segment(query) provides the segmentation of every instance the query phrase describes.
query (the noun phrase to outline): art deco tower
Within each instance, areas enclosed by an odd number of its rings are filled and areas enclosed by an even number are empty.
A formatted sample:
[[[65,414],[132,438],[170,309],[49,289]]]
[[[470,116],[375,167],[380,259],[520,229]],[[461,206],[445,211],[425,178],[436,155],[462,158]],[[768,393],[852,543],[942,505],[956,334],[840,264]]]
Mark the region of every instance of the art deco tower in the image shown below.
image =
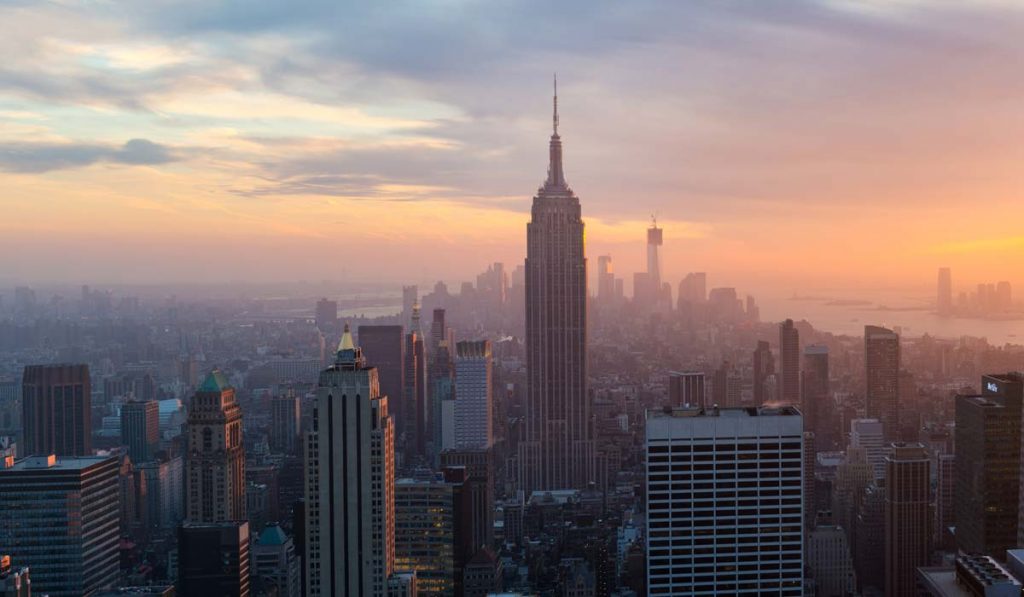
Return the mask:
[[[562,145],[558,132],[557,87],[554,98],[553,131],[550,141],[550,162],[547,179],[533,200],[531,222],[527,224],[526,293],[526,345],[528,384],[525,440],[519,446],[519,488],[527,491],[585,487],[593,478],[593,446],[587,390],[586,304],[587,267],[584,249],[584,228],[579,201],[565,180],[562,164]]]
[[[233,389],[219,370],[214,370],[206,378],[193,397],[188,414],[188,446],[186,489],[188,521],[194,523],[214,523],[246,520],[245,471],[245,458],[242,434],[242,413]]]

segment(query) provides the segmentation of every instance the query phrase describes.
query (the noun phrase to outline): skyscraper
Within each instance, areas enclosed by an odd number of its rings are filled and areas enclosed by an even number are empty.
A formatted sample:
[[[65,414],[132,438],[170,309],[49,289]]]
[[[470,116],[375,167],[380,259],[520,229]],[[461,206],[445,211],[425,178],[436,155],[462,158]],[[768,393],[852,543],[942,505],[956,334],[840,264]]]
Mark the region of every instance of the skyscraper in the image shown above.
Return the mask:
[[[28,455],[86,456],[92,454],[91,395],[91,386],[88,365],[31,365],[24,368],[22,384],[22,419],[25,447],[22,453]]]
[[[334,330],[338,322],[338,305],[337,301],[322,298],[316,302],[315,319],[316,326],[321,330],[324,331]]]
[[[426,354],[425,337],[420,324],[420,306],[415,302],[412,307],[410,326],[405,338],[404,393],[402,399],[404,403],[402,408],[407,414],[404,421],[398,421],[397,429],[405,438],[406,456],[411,457],[423,457],[426,453],[427,425],[426,384]]]
[[[775,374],[775,360],[772,354],[769,342],[765,341],[758,341],[757,346],[753,354],[753,397],[754,405],[759,407],[765,403],[766,383],[769,377]]]
[[[519,486],[524,491],[584,487],[593,479],[594,454],[587,387],[587,265],[584,246],[584,228],[579,201],[565,180],[562,163],[562,146],[558,130],[557,92],[554,97],[553,132],[550,140],[548,177],[533,199],[531,222],[527,226],[526,291],[526,326],[527,400],[525,437],[518,447]]]
[[[831,400],[829,372],[829,351],[826,345],[809,345],[804,348],[801,393],[801,411],[805,419],[805,427],[814,433],[816,445],[822,452],[831,449],[832,435],[831,430],[832,414],[833,410]]]
[[[947,316],[952,313],[953,305],[953,296],[951,276],[951,271],[949,267],[941,267],[938,272],[937,293],[937,311],[940,316]]]
[[[647,574],[649,594],[710,595],[766,594],[801,596],[803,580],[802,463],[802,420],[796,409],[788,407],[777,409],[713,409],[675,408],[670,411],[648,410],[646,430],[648,562]],[[744,463],[755,463],[756,469],[743,467]],[[737,467],[744,471],[737,477]]]
[[[437,478],[424,480],[402,479],[395,482],[395,556],[397,569],[416,571],[417,592],[427,595],[461,595],[462,569],[469,557],[470,521],[469,495],[464,477],[465,469],[444,469]]]
[[[403,286],[402,291],[403,304],[402,319],[403,321],[407,322],[411,320],[413,312],[413,306],[418,304],[418,287],[415,285],[410,285],[408,286]]]
[[[471,538],[468,544],[475,550],[485,546],[491,546],[494,540],[495,474],[492,449],[457,449],[444,451],[441,455],[441,468],[464,467],[467,475],[466,483],[470,494],[471,510]]]
[[[246,520],[245,477],[245,457],[242,436],[242,411],[235,398],[235,392],[221,372],[215,369],[209,373],[193,397],[189,409],[187,425],[188,435],[188,452],[186,460],[186,519],[194,523],[212,523]]]
[[[301,415],[301,409],[300,400],[293,390],[289,390],[283,395],[276,395],[271,400],[271,437],[272,447],[280,453],[289,454],[295,454],[299,445],[299,438]]]
[[[212,523],[185,522],[178,529],[178,590],[180,594],[199,597],[222,597],[228,595],[242,597],[250,596],[250,538],[249,523],[243,520]]]
[[[851,421],[850,438],[849,444],[851,448],[859,448],[863,450],[867,461],[871,466],[874,473],[874,480],[883,480],[885,475],[885,459],[887,448],[884,439],[884,432],[883,427],[877,419],[855,419]]]
[[[403,327],[399,325],[361,325],[358,329],[358,344],[363,351],[368,363],[377,368],[381,395],[392,397],[390,413],[394,422],[405,418],[405,414],[402,410],[400,397],[404,394],[405,345],[403,341]]]
[[[493,444],[492,362],[490,341],[486,340],[458,342],[456,346],[455,373],[455,447],[461,449],[472,448],[487,449]]]
[[[866,387],[865,399],[867,416],[881,421],[886,439],[897,440],[899,432],[898,385],[900,362],[900,351],[899,336],[891,330],[876,326],[865,326],[864,339],[865,343]]]
[[[798,405],[800,401],[800,370],[799,333],[791,319],[786,319],[780,326],[779,356],[780,366],[780,374],[778,398],[781,403],[788,405]]]
[[[0,470],[0,545],[17,565],[30,567],[33,592],[58,597],[76,597],[112,587],[119,580],[120,496],[118,476],[119,466],[117,457],[68,457],[60,459],[51,455],[27,457]]]
[[[661,285],[661,265],[659,253],[660,248],[663,244],[663,230],[657,226],[657,220],[652,218],[652,225],[647,231],[647,271],[652,286],[656,289],[660,289]]]
[[[598,257],[598,292],[597,297],[600,302],[604,304],[610,303],[614,300],[615,287],[614,289],[615,281],[612,266],[612,257],[609,255],[603,255]]]
[[[123,404],[121,411],[121,428],[122,442],[128,446],[128,452],[131,459],[134,463],[140,463],[152,460],[155,456],[158,449],[160,437],[158,404],[156,400],[144,401],[133,401]]]
[[[307,435],[305,463],[306,480],[305,495],[305,575],[308,594],[315,597],[353,595],[384,597],[394,562],[394,441],[392,423],[388,411],[388,397],[380,395],[377,370],[367,364],[346,326],[333,364],[320,374],[311,432]]]
[[[885,528],[885,569],[886,597],[916,597],[916,571],[919,566],[926,566],[929,562],[932,513],[930,506],[930,460],[923,444],[893,444],[891,454],[886,457]]]
[[[987,554],[1002,560],[1006,550],[1016,546],[1018,539],[1019,497],[1021,477],[1021,434],[1022,388],[1020,379],[1010,375],[1002,376],[985,375],[982,379],[982,395],[957,396],[955,408],[955,487],[954,500],[955,536],[957,548],[965,552]]]

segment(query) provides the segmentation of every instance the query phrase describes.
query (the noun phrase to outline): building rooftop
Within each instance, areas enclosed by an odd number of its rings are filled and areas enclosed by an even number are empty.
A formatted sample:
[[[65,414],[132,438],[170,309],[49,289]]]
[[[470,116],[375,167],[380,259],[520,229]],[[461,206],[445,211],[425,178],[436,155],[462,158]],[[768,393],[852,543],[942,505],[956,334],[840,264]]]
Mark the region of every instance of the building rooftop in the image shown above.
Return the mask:
[[[799,410],[792,406],[766,407],[757,408],[753,407],[726,408],[714,407],[707,408],[689,406],[658,409],[651,409],[647,411],[647,419],[708,417],[737,418],[787,416],[801,416]]]
[[[219,369],[214,369],[208,374],[198,390],[200,392],[221,392],[231,387],[226,377]]]
[[[68,456],[58,458],[50,454],[50,456],[31,456],[15,461],[13,466],[0,470],[0,474],[8,472],[43,470],[60,471],[79,471],[90,467],[108,460],[112,460],[116,458],[108,455],[98,456],[82,456],[78,457]]]

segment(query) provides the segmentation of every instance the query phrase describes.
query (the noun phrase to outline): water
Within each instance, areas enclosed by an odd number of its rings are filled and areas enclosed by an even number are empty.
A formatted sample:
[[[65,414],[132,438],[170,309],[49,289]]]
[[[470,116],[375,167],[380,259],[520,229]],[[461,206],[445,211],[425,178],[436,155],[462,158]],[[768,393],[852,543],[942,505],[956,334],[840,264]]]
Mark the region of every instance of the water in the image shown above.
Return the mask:
[[[937,316],[933,310],[934,300],[931,296],[905,291],[834,291],[828,292],[803,293],[796,301],[792,296],[780,296],[758,297],[763,321],[780,321],[786,318],[797,320],[805,319],[818,329],[838,334],[861,336],[865,325],[879,325],[890,328],[900,327],[903,336],[918,337],[926,333],[936,337],[955,339],[965,336],[984,337],[993,345],[1000,346],[1007,343],[1024,345],[1024,319],[1001,320],[968,318],[945,318]]]

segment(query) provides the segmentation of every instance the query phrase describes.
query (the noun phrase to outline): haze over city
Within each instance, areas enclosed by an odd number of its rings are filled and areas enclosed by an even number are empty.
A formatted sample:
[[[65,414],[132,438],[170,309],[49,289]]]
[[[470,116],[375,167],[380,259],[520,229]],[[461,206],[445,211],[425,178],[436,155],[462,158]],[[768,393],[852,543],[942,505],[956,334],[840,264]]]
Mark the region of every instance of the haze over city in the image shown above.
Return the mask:
[[[13,283],[184,283],[331,280],[387,282],[467,279],[491,261],[522,262],[530,199],[543,171],[552,72],[558,70],[568,179],[583,202],[589,255],[612,254],[621,273],[642,268],[644,231],[654,213],[665,232],[664,277],[677,281],[688,271],[710,271],[719,283],[786,295],[819,288],[931,289],[938,266],[952,266],[965,287],[994,278],[1021,281],[1003,265],[1021,257],[1022,121],[1020,113],[1023,10],[1012,2],[840,2],[621,4],[612,2],[414,3],[337,7],[332,3],[5,3],[1,8],[3,66],[0,70],[0,252],[0,282]]]

